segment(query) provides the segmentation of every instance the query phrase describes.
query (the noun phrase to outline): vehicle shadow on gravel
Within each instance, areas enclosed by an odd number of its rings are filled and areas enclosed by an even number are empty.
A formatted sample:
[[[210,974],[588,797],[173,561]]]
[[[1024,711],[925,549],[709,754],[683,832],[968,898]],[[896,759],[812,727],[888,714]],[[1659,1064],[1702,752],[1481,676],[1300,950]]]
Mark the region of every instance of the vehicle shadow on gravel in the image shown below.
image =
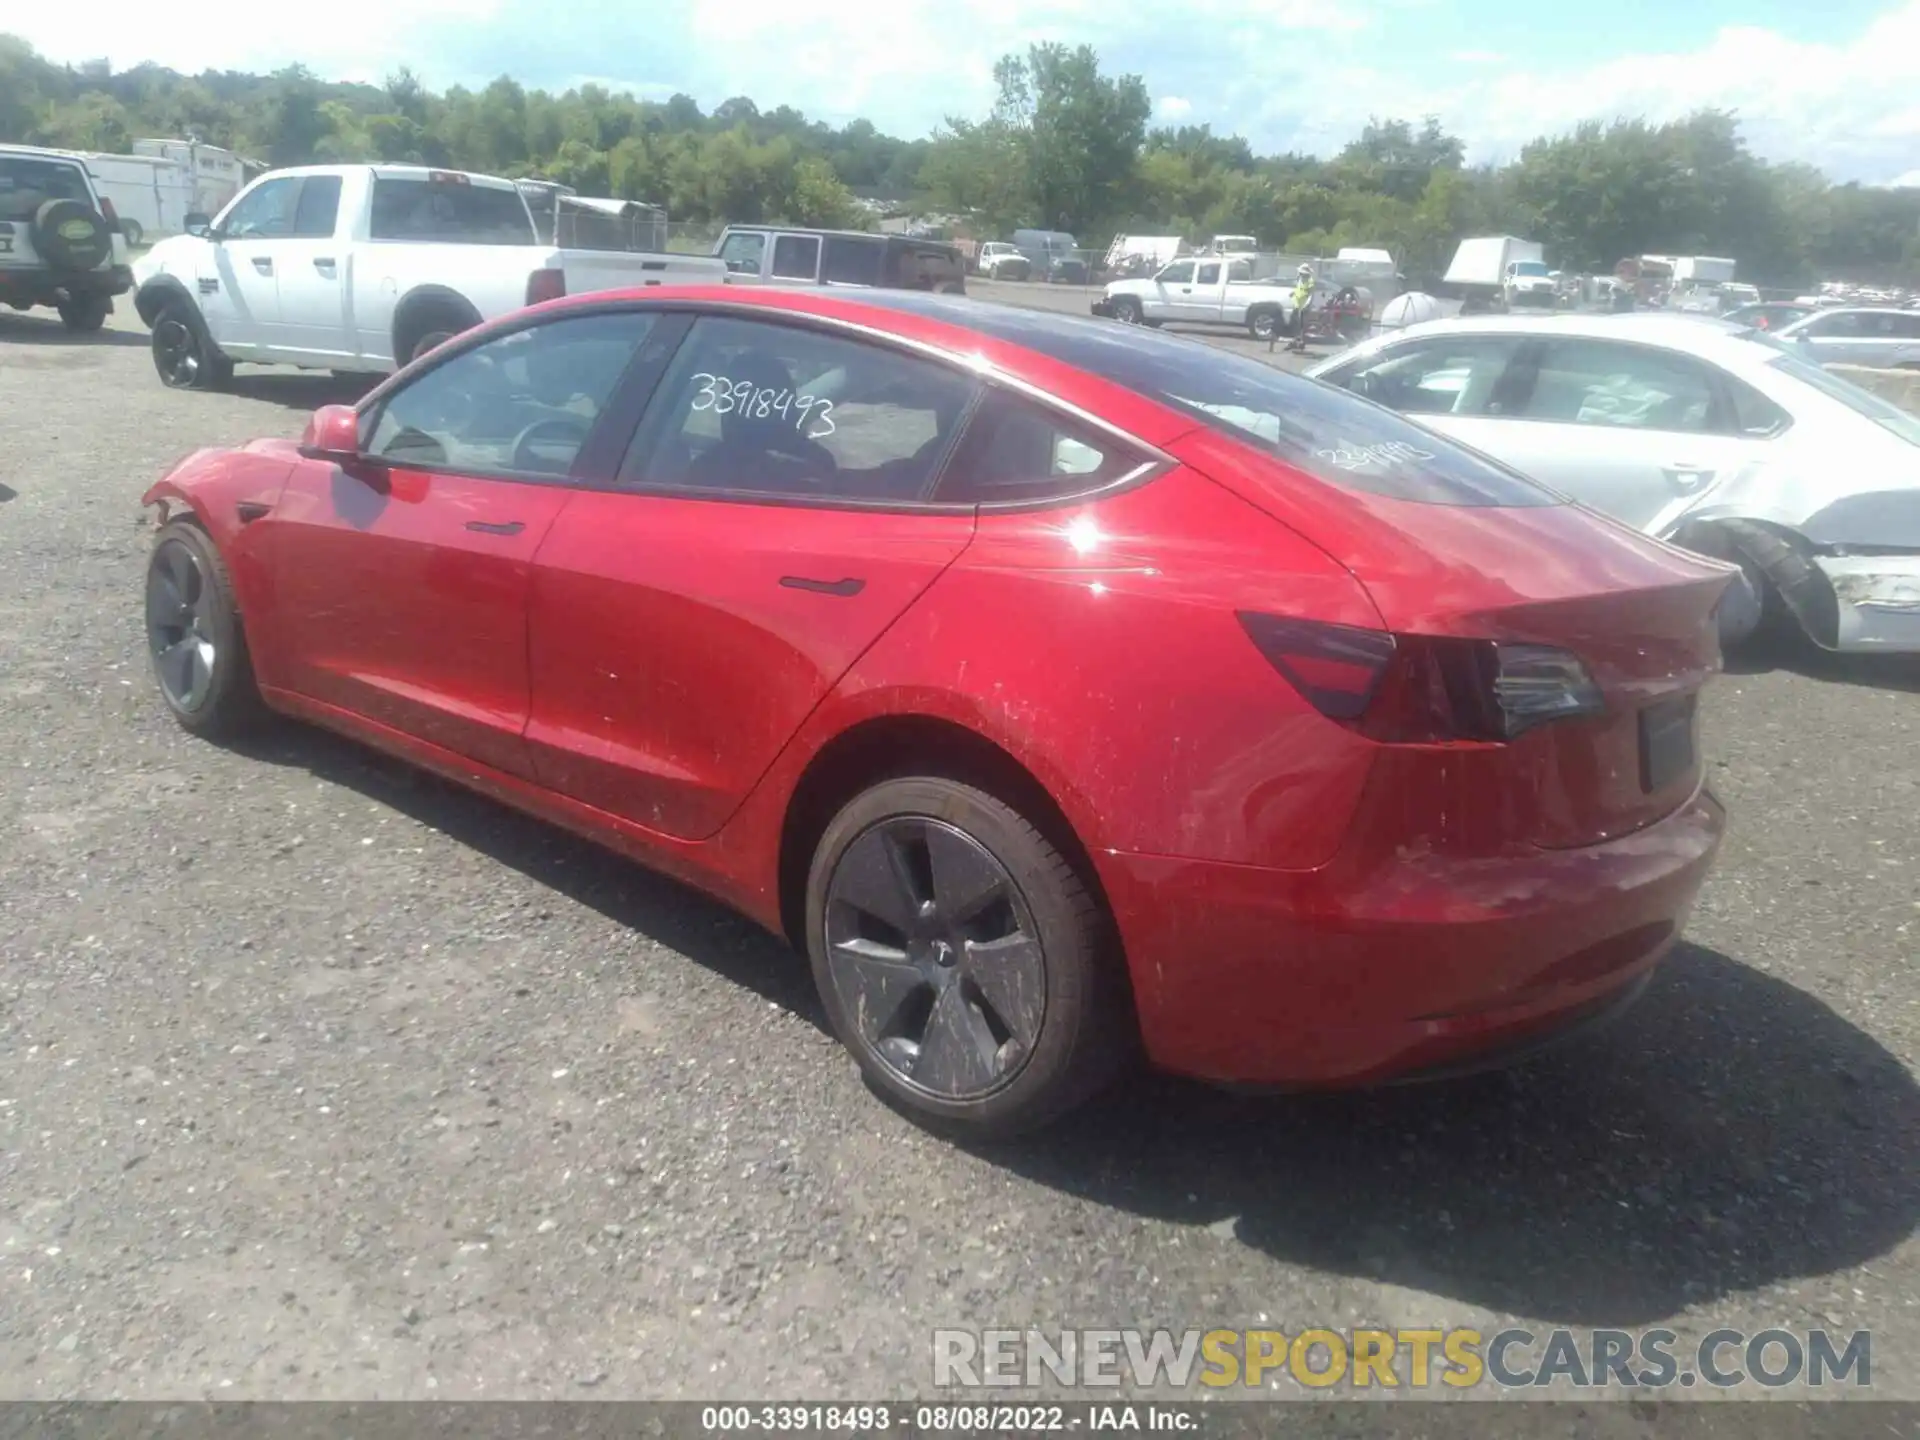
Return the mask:
[[[228,393],[245,398],[279,405],[298,411],[309,411],[331,404],[354,404],[364,397],[382,377],[373,375],[334,376],[328,373],[300,371],[261,373],[240,372],[226,386]]]
[[[1920,654],[1837,653],[1823,650],[1800,636],[1770,637],[1728,658],[1725,669],[1728,675],[1763,674],[1782,669],[1819,681],[1906,692],[1920,692]]]
[[[1504,1074],[1372,1092],[1251,1098],[1151,1076],[1129,1083],[1043,1136],[979,1152],[1027,1178],[1124,1211],[1208,1228],[1287,1262],[1413,1288],[1492,1309],[1575,1325],[1642,1325],[1730,1293],[1857,1266],[1901,1243],[1920,1220],[1920,1090],[1897,1057],[1809,994],[1702,947],[1682,945],[1636,1007],[1612,1026]]]
[[[228,747],[256,761],[303,769],[315,777],[370,797],[529,877],[540,885],[596,911],[618,925],[666,946],[827,1032],[829,1028],[806,964],[787,946],[738,913],[681,884],[535,818],[325,731],[286,723]]]
[[[147,348],[151,341],[146,333],[107,328],[88,333],[70,332],[50,311],[44,319],[38,315],[15,312],[0,312],[0,346],[31,345],[74,347],[124,347]]]

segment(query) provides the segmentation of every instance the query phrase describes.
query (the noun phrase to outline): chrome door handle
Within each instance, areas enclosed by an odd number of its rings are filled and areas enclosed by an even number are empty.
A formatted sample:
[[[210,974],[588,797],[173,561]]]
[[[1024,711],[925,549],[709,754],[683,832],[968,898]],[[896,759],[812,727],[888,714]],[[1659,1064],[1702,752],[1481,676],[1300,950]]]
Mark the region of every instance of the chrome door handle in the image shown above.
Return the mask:
[[[257,272],[263,275],[271,275],[273,271],[273,261],[271,257],[263,256],[252,257],[252,263]]]
[[[1663,467],[1663,472],[1671,484],[1682,490],[1696,489],[1710,480],[1715,472],[1708,467],[1678,463]]]
[[[325,273],[330,273],[335,269],[336,263],[334,257],[315,257],[313,263],[316,269]]]

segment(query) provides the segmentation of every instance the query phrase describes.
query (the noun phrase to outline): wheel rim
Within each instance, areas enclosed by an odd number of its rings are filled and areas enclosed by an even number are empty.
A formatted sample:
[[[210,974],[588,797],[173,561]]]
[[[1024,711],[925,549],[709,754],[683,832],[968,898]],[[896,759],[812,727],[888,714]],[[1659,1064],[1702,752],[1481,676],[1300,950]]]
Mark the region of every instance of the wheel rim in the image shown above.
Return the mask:
[[[148,573],[146,600],[148,639],[157,678],[168,699],[181,710],[196,710],[204,703],[211,687],[217,651],[210,633],[208,612],[212,592],[198,557],[183,543],[169,540],[156,551]]]
[[[1121,304],[1118,310],[1118,317],[1123,323],[1132,324],[1138,324],[1141,318],[1141,314],[1137,306],[1131,303]]]
[[[1009,1084],[1029,1060],[1045,1015],[1046,962],[1031,914],[1009,872],[980,842],[953,825],[910,815],[882,821],[856,838],[837,861],[827,891],[825,923],[829,972],[843,1012],[871,1054],[907,1084],[941,1099],[975,1100]]]
[[[153,330],[155,360],[162,376],[169,384],[189,387],[198,376],[200,364],[197,342],[189,326],[183,321],[172,316],[163,316]]]

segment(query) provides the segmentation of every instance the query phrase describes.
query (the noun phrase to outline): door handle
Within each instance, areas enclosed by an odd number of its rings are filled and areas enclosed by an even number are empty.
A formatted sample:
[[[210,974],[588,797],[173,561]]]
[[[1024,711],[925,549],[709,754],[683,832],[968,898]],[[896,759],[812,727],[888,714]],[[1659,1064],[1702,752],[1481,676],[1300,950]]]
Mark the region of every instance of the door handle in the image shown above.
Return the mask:
[[[779,583],[785,587],[844,598],[856,595],[864,588],[865,580],[857,577],[849,577],[834,581],[830,581],[801,576],[788,575],[781,577]]]
[[[314,257],[313,262],[316,269],[325,272],[332,272],[337,264],[333,257]]]
[[[1710,467],[1676,463],[1663,467],[1664,474],[1671,484],[1682,490],[1693,490],[1710,480],[1714,472]]]
[[[273,261],[271,257],[263,256],[252,257],[252,263],[257,272],[263,275],[271,275],[273,271]]]
[[[496,523],[477,521],[470,521],[465,524],[467,530],[479,533],[507,536],[519,535],[525,529],[524,522],[516,521]]]

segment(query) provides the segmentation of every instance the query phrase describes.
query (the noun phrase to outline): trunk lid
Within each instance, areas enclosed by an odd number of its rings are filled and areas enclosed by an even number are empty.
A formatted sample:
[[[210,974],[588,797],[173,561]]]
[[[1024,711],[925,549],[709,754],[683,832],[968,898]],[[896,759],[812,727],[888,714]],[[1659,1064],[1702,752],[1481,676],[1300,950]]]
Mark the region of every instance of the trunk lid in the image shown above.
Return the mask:
[[[1604,714],[1545,723],[1509,741],[1384,746],[1375,782],[1380,803],[1401,808],[1400,822],[1439,846],[1480,852],[1520,835],[1539,847],[1564,848],[1603,842],[1651,823],[1681,806],[1699,788],[1701,769],[1694,714],[1696,694],[1721,663],[1715,607],[1733,575],[1731,568],[1675,549],[1568,502],[1475,504],[1412,500],[1420,485],[1395,485],[1392,494],[1313,476],[1209,428],[1193,432],[1170,447],[1190,464],[1322,547],[1355,575],[1395,636],[1439,636],[1553,647],[1577,655],[1605,699]]]

